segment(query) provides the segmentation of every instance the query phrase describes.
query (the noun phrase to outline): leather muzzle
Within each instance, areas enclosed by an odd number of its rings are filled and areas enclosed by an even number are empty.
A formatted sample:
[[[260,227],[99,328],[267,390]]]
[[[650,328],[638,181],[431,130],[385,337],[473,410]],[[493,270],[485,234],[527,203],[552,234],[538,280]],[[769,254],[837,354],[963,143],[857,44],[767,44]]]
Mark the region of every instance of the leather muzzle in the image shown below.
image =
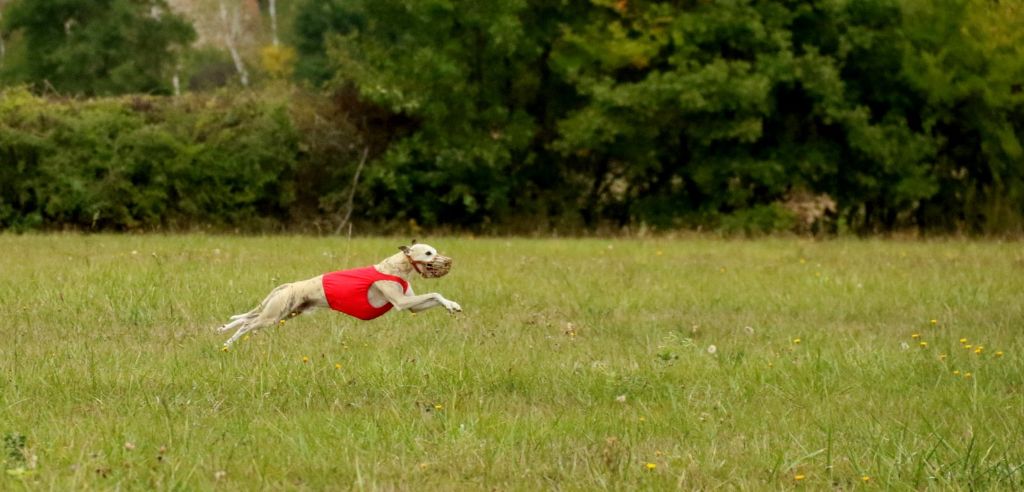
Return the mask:
[[[436,255],[433,261],[418,263],[422,267],[418,269],[422,277],[427,278],[439,278],[449,273],[452,265],[452,258],[441,255]]]

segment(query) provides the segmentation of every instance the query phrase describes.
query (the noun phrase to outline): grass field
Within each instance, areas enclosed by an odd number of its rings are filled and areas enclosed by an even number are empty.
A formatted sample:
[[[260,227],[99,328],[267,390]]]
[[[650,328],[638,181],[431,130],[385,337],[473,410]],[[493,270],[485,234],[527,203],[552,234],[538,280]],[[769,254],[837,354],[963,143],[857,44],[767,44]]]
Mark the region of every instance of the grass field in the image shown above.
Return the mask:
[[[496,490],[693,489],[1003,489],[1024,487],[1024,342],[1024,249],[1021,242],[738,240],[708,238],[628,240],[560,240],[433,238],[429,242],[456,259],[451,276],[413,282],[418,292],[438,291],[463,305],[464,314],[395,312],[366,323],[327,310],[300,317],[243,341],[226,354],[218,349],[226,337],[210,331],[232,314],[246,311],[279,283],[376,261],[396,250],[398,239],[345,240],[290,237],[0,235],[0,434],[3,438],[1,489],[341,489]]]

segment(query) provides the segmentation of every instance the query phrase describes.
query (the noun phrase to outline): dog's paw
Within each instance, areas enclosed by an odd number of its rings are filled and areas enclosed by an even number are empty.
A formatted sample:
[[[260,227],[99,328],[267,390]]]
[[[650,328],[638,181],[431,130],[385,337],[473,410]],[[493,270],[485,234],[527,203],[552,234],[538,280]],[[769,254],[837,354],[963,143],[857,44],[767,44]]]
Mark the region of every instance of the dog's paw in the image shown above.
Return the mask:
[[[459,312],[463,312],[461,306],[457,303],[453,301],[446,301],[448,302],[444,305],[447,310],[451,313]]]

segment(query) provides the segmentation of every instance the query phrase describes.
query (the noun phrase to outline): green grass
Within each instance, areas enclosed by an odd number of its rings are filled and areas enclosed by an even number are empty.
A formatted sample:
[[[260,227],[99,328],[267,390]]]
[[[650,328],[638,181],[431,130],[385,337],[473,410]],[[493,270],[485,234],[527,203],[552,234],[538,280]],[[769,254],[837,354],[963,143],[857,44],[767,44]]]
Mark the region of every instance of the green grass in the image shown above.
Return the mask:
[[[394,312],[368,323],[325,310],[259,333],[226,353],[217,349],[227,337],[210,331],[233,314],[248,310],[278,283],[375,262],[399,245],[398,239],[346,240],[287,237],[0,235],[0,433],[4,468],[0,489],[383,489],[616,490],[684,488],[997,489],[1024,488],[1024,343],[1024,250],[1019,243],[952,241],[929,242],[779,239],[748,241],[707,238],[628,240],[558,240],[434,238],[429,242],[456,259],[451,276],[413,282],[418,292],[438,291],[463,305],[464,314]],[[961,338],[985,347],[980,355],[961,346]]]

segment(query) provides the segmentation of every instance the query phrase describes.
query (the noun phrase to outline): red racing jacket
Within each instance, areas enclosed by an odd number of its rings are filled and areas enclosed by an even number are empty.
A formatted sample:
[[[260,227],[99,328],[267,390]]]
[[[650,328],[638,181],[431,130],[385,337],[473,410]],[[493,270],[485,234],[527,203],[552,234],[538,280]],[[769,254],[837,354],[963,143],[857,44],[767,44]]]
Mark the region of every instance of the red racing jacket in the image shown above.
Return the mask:
[[[391,310],[393,306],[390,302],[378,308],[371,305],[368,299],[368,290],[374,282],[382,280],[394,281],[401,284],[404,292],[408,289],[408,282],[399,277],[381,273],[372,266],[355,269],[331,272],[323,275],[322,282],[325,295],[329,306],[333,309],[363,320],[372,320]]]

